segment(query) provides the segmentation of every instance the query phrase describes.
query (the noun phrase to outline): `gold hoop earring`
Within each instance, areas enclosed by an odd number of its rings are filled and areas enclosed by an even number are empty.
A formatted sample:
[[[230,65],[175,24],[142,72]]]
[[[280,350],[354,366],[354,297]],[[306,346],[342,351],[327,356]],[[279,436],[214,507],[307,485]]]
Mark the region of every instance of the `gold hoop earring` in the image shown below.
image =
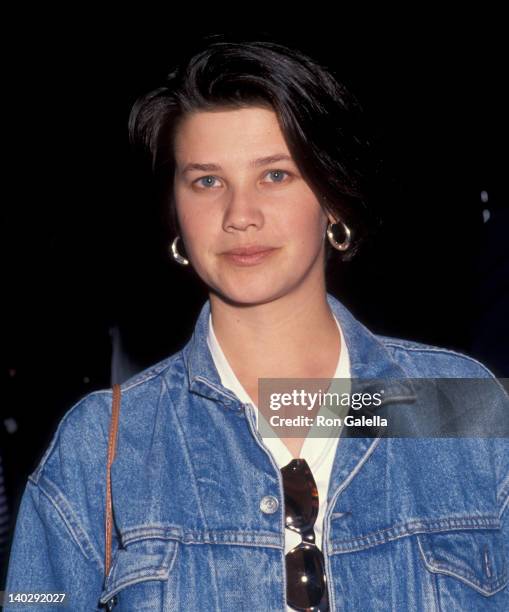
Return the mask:
[[[180,238],[180,236],[176,236],[171,245],[171,253],[173,257],[179,264],[184,265],[189,265],[189,261],[178,252],[177,247],[177,243]]]
[[[329,222],[327,229],[327,236],[331,245],[337,250],[342,251],[346,251],[350,247],[351,241],[351,232],[349,228],[345,223],[340,220],[340,221],[333,223]],[[343,229],[345,236],[344,241],[340,243],[335,240],[332,227],[340,223]]]

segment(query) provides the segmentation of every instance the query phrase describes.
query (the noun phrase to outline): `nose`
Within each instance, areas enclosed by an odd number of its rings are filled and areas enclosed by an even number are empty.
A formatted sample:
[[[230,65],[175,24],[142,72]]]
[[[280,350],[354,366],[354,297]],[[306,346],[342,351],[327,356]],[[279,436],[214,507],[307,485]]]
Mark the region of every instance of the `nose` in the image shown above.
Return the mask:
[[[235,190],[231,195],[224,212],[223,223],[223,228],[225,232],[242,231],[247,231],[250,227],[253,229],[260,229],[263,227],[264,217],[261,207],[260,199],[260,194],[249,193],[245,190]]]

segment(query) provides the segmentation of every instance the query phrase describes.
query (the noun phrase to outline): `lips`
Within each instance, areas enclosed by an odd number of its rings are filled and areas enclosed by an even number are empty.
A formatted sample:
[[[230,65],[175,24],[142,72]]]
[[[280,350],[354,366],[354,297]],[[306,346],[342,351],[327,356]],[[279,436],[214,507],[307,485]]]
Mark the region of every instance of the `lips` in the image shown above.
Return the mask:
[[[278,250],[277,248],[265,246],[266,245],[251,245],[246,247],[240,247],[224,252],[223,254],[229,262],[237,266],[254,266],[270,258],[271,254]]]
[[[264,246],[262,245],[251,245],[253,246],[235,248],[225,252],[226,255],[247,256],[255,255],[261,253],[271,250],[275,247]]]

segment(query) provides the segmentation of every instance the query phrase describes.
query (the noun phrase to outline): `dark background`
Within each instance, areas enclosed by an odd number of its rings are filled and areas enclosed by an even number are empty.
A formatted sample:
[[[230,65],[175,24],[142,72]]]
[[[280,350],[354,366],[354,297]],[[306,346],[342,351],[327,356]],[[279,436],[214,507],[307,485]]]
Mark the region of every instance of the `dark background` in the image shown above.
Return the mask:
[[[189,336],[206,293],[188,272],[167,258],[169,236],[162,224],[160,210],[137,175],[128,154],[126,125],[130,108],[137,96],[159,85],[181,49],[203,34],[232,31],[237,35],[264,32],[283,44],[295,45],[330,67],[355,92],[365,111],[383,162],[378,201],[383,224],[378,235],[352,262],[329,269],[329,287],[361,321],[376,332],[449,347],[476,356],[501,376],[509,376],[507,307],[508,303],[508,211],[505,166],[506,154],[504,81],[505,55],[496,15],[457,16],[446,22],[438,15],[355,19],[292,13],[300,22],[290,26],[286,9],[257,8],[258,24],[250,28],[228,25],[212,10],[171,21],[153,13],[107,24],[101,18],[65,17],[15,21],[4,65],[3,135],[5,180],[2,238],[4,278],[2,330],[2,395],[0,441],[12,521],[28,474],[35,468],[63,414],[85,393],[111,385],[111,329],[116,326],[121,331],[124,353],[133,371],[152,364],[179,349]]]

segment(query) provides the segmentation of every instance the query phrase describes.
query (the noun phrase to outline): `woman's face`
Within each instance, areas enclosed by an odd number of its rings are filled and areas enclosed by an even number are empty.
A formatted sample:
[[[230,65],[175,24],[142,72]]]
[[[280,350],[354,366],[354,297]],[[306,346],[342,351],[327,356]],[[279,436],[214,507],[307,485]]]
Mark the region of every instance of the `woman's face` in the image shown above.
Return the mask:
[[[224,299],[243,305],[267,303],[301,289],[317,287],[324,279],[324,238],[328,219],[312,190],[304,180],[292,159],[280,128],[275,112],[261,107],[250,107],[242,109],[195,113],[187,116],[180,125],[175,135],[175,175],[174,190],[176,209],[186,253],[191,265],[212,291]],[[229,251],[248,247],[267,251],[249,256],[236,256]]]

